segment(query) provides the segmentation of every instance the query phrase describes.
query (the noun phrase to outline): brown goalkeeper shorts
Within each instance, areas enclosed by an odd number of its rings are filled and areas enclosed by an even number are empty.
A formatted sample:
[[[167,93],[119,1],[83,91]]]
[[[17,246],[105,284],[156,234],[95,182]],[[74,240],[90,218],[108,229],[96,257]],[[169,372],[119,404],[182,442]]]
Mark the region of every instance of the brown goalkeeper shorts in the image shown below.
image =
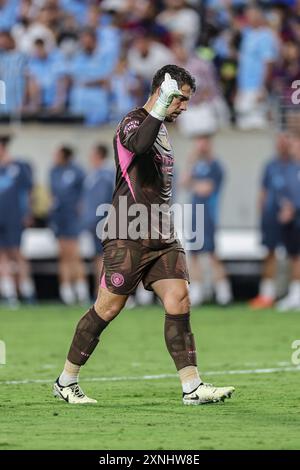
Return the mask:
[[[180,243],[176,240],[165,247],[161,249],[155,250],[148,247],[139,242],[128,240],[117,239],[108,241],[104,246],[103,255],[103,266],[101,276],[101,287],[106,288],[113,293],[121,295],[128,295],[134,293],[141,280],[146,290],[152,290],[151,285],[154,282],[163,279],[181,279],[189,281],[185,252]]]

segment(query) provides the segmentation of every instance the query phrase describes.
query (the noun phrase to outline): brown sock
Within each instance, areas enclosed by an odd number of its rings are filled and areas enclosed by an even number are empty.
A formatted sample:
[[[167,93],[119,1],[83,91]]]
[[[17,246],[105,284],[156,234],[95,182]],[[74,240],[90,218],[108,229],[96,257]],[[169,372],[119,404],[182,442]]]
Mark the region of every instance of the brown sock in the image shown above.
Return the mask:
[[[177,370],[180,370],[188,366],[197,366],[196,349],[193,335],[191,331],[190,320],[190,313],[174,315],[166,314],[165,319],[165,341],[169,352],[174,361]]]
[[[72,342],[67,358],[72,363],[80,366],[84,365],[98,344],[100,335],[109,323],[104,320],[98,315],[93,307],[91,307],[86,314],[82,317],[77,326]]]

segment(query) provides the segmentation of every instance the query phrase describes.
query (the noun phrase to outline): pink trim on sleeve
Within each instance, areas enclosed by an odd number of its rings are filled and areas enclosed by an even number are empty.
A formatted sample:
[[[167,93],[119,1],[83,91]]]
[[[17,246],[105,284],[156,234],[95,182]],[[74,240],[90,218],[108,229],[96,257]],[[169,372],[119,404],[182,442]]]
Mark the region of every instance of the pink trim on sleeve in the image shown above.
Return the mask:
[[[132,160],[134,153],[126,149],[121,143],[119,135],[117,137],[117,147],[119,159],[119,162],[122,173],[122,175],[125,179],[127,183],[134,200],[136,201],[136,199],[132,186],[127,170]]]

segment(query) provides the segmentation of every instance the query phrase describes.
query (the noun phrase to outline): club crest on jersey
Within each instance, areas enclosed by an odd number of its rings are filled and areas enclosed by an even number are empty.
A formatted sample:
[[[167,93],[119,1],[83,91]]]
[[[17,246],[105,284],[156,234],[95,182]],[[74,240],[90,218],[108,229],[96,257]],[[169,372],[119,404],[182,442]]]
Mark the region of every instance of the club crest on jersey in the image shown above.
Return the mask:
[[[121,287],[124,283],[124,276],[122,274],[118,273],[113,273],[111,276],[111,283],[116,287]]]

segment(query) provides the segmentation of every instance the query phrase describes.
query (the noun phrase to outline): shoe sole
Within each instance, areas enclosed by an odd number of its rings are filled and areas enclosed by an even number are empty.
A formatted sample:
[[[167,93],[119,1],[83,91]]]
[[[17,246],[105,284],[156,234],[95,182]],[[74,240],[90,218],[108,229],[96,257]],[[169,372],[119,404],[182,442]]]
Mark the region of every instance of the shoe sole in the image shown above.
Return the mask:
[[[227,399],[231,398],[233,391],[219,398],[213,399],[214,400],[200,401],[201,400],[197,401],[187,400],[183,399],[183,404],[187,406],[192,405],[192,406],[199,405],[212,404],[222,402],[224,402],[226,398]]]

